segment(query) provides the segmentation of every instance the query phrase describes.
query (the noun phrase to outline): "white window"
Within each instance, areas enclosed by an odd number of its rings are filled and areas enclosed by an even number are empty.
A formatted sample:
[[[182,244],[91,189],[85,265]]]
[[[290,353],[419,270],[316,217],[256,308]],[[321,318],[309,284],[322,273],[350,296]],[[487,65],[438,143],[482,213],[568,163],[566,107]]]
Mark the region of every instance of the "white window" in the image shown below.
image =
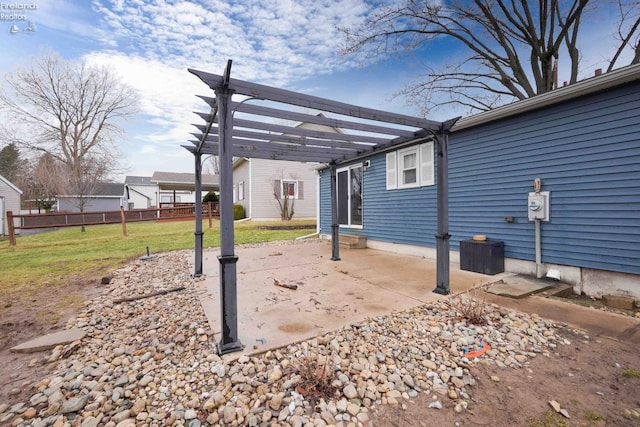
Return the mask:
[[[337,170],[336,178],[338,222],[340,226],[358,228],[362,228],[363,224],[363,169],[362,165],[359,165]]]
[[[294,180],[281,180],[281,187],[280,192],[281,198],[298,199],[298,181]]]
[[[434,165],[433,142],[428,142],[416,146],[400,150],[386,154],[386,189],[392,189],[412,188],[414,187],[434,185]]]
[[[242,181],[238,183],[238,200],[244,200],[245,198],[244,187],[245,189],[244,182],[245,181]]]

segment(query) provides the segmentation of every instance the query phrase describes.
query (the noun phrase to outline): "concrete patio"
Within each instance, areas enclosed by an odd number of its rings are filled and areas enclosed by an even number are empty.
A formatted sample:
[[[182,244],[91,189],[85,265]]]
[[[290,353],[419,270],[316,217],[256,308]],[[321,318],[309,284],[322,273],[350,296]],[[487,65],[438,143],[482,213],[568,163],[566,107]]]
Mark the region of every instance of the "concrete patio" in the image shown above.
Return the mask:
[[[401,255],[370,249],[341,249],[341,261],[332,262],[330,242],[314,242],[294,244],[276,244],[263,246],[235,248],[239,259],[237,266],[238,328],[240,340],[245,350],[229,354],[228,357],[238,357],[243,354],[258,353],[317,336],[357,321],[414,307],[446,297],[432,292],[436,285],[436,261],[415,256]],[[210,324],[216,335],[216,340],[220,341],[221,319],[218,249],[205,250],[203,260],[204,280],[197,282],[201,292],[201,301]],[[490,276],[460,270],[456,264],[451,265],[451,290],[453,294],[499,280],[501,275]],[[275,286],[274,281],[297,286],[296,290]]]

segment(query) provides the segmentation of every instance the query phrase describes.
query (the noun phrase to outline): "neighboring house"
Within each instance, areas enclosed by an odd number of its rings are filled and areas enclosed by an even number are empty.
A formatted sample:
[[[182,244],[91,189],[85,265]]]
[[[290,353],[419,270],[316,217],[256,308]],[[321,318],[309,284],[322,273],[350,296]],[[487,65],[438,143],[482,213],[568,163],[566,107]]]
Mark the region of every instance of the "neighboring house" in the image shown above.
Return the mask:
[[[21,206],[21,201],[22,191],[12,183],[1,175],[0,176],[0,235],[7,235],[9,232],[9,228],[7,223],[6,212],[11,211],[16,215],[20,214]],[[19,222],[15,221],[14,225],[19,226]]]
[[[316,170],[319,163],[307,163],[258,159],[238,158],[233,163],[234,203],[243,205],[247,218],[260,219],[281,219],[280,206],[277,199],[282,202],[285,196],[294,203],[294,212],[293,219],[302,219],[317,218],[318,201],[317,203],[318,176]],[[342,133],[341,129],[309,123],[301,123],[298,128],[328,132]]]
[[[542,191],[550,192],[548,221],[541,221],[541,251],[544,274],[550,269],[560,270],[562,280],[573,285],[575,291],[597,296],[612,293],[640,297],[640,65],[634,65],[458,121],[449,137],[449,227],[452,261],[459,261],[460,243],[479,233],[504,243],[505,271],[535,274],[534,222],[528,219],[528,194],[534,190],[534,179],[540,178]],[[434,257],[437,220],[435,172],[437,165],[433,141],[393,148],[338,166],[337,175],[338,214],[341,234],[358,234],[366,237],[368,247]],[[320,169],[320,227],[322,236],[331,234],[330,174],[328,168]]]
[[[293,219],[316,218],[317,214],[317,174],[314,168],[317,164],[283,161],[239,158],[234,161],[233,179],[234,183],[234,203],[244,206],[246,217],[254,219],[280,219],[281,215],[279,206],[276,197],[283,199],[283,194],[288,194],[289,203],[293,203],[294,214]]]
[[[185,173],[163,172],[155,171],[150,180],[156,186],[157,198],[161,208],[164,204],[183,203],[195,203],[196,198],[195,189],[195,174],[191,173]],[[201,199],[209,191],[219,191],[219,175],[201,174],[202,190]]]
[[[113,211],[120,210],[120,206],[127,207],[127,201],[123,183],[99,183],[91,194],[82,196],[86,199],[84,207],[84,212],[101,211]],[[56,195],[57,203],[56,208],[57,212],[79,212],[80,199],[80,195]]]
[[[143,209],[155,207],[157,206],[156,197],[157,199],[158,188],[157,184],[151,182],[151,177],[137,176],[125,176],[125,190],[129,192],[126,194],[128,201],[128,209]]]

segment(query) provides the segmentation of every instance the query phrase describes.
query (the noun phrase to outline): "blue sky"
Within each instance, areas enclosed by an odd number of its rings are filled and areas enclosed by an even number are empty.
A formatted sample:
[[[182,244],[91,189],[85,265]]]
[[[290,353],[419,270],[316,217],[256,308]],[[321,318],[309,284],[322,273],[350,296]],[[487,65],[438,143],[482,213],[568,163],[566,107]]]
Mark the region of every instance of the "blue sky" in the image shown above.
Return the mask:
[[[221,74],[228,59],[233,59],[232,77],[289,89],[363,106],[415,115],[418,111],[405,105],[404,99],[390,98],[419,72],[412,58],[383,58],[364,67],[356,58],[341,56],[337,51],[342,40],[335,27],[355,26],[367,16],[372,6],[364,0],[212,0],[190,1],[152,0],[42,0],[16,3],[37,6],[35,10],[11,11],[4,9],[0,13],[26,15],[26,19],[0,19],[0,73],[9,72],[14,66],[27,64],[31,56],[46,50],[53,50],[66,59],[83,59],[92,64],[108,65],[141,95],[140,113],[123,125],[128,133],[118,142],[123,155],[118,178],[128,175],[150,175],[155,171],[192,172],[193,156],[179,146],[188,141],[195,130],[190,124],[200,121],[191,111],[205,111],[207,106],[194,95],[211,95],[210,90],[186,69],[193,68]],[[583,71],[586,75],[603,66],[613,47],[611,26],[603,25],[602,13],[597,24],[591,27],[583,40]],[[436,48],[431,50],[429,61],[436,65],[452,54]],[[455,116],[455,112],[440,111],[433,119],[444,120]],[[24,31],[30,21],[35,27],[35,32]],[[9,28],[17,24],[18,32],[10,35]]]

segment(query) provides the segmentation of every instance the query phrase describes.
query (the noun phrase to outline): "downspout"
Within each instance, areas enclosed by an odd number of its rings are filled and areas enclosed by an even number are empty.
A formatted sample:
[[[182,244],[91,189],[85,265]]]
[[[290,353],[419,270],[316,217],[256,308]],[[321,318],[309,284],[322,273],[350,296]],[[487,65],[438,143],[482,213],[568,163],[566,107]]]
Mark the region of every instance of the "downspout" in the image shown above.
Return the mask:
[[[252,170],[252,159],[248,159],[249,165],[248,183],[249,199],[249,209],[248,218],[252,218],[253,210],[252,212],[253,198],[252,183],[253,179]]]
[[[330,162],[330,177],[331,199],[332,223],[331,227],[332,241],[332,254],[331,261],[340,261],[339,250],[339,229],[337,209],[337,197],[336,168],[337,166],[335,162]]]
[[[321,179],[320,174],[318,170],[315,171],[316,175],[317,184],[316,187],[316,234],[320,234],[321,229],[320,224],[320,191]]]

